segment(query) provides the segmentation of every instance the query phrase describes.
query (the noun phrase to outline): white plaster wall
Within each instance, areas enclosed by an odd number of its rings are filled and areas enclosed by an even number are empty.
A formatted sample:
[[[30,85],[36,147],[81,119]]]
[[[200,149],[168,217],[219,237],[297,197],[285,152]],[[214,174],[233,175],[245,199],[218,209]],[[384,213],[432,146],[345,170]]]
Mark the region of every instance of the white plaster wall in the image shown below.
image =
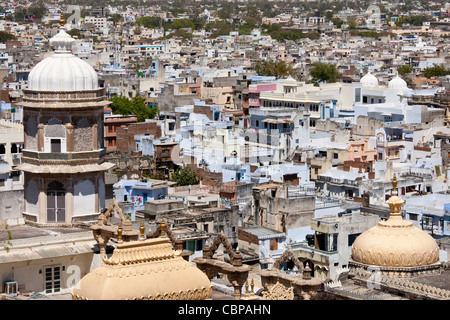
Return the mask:
[[[95,208],[95,187],[91,180],[86,179],[81,181],[77,182],[74,187],[74,216],[84,215],[87,214],[91,214],[98,211]]]
[[[30,261],[26,261],[21,263],[8,263],[0,265],[0,280],[2,284],[6,281],[17,281],[19,286],[19,290],[26,291],[32,291],[45,294],[45,275],[44,268],[51,266],[60,266],[65,268],[61,272],[61,293],[66,293],[71,292],[80,279],[88,273],[91,270],[94,253],[89,253],[87,254],[80,254],[76,256],[56,257],[52,259],[46,259]],[[3,292],[3,287],[0,291]],[[42,273],[39,273],[41,269]]]
[[[104,176],[100,176],[99,181],[99,209],[98,207],[99,211],[98,211],[99,213],[101,209],[105,207],[105,185],[103,177]]]

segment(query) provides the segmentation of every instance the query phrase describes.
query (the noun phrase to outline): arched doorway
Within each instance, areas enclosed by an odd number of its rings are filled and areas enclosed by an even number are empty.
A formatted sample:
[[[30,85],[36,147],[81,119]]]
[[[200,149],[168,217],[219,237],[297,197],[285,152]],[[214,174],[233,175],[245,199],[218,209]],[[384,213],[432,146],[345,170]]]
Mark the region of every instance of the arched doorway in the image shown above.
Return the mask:
[[[65,192],[63,184],[57,181],[52,181],[48,186],[47,193],[47,222],[49,223],[53,222],[64,223],[65,221]]]

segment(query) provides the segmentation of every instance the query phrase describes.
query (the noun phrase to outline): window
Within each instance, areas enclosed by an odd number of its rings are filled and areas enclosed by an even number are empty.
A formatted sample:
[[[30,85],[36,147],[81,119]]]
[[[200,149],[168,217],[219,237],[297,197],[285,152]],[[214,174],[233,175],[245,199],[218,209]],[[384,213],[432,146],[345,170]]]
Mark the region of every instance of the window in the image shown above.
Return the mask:
[[[355,102],[360,102],[361,100],[361,88],[356,88],[355,91]]]
[[[45,292],[48,293],[53,293],[60,292],[61,286],[61,281],[60,266],[52,266],[50,267],[45,267]]]
[[[163,149],[161,155],[163,157],[169,157],[170,155],[170,149]]]
[[[409,220],[414,221],[418,221],[418,214],[415,214],[409,213]]]
[[[54,153],[60,153],[61,151],[61,140],[59,139],[51,139],[51,152]]]
[[[349,234],[348,237],[348,246],[351,246],[356,239],[361,233],[356,233],[358,234]]]

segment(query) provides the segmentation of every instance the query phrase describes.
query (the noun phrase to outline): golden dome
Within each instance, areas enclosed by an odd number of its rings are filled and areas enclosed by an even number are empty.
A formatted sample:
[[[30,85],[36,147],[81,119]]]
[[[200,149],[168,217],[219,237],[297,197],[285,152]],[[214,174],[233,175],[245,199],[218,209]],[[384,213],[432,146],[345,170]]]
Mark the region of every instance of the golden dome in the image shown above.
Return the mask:
[[[422,230],[414,226],[413,223],[405,220],[401,217],[400,212],[401,207],[404,201],[397,196],[396,185],[397,182],[394,175],[394,189],[393,194],[386,203],[390,205],[391,213],[388,221],[381,221],[375,226],[369,229],[358,236],[352,246],[352,259],[357,262],[370,265],[393,267],[414,267],[431,265],[439,261],[439,248],[435,240],[428,234]]]
[[[72,295],[73,299],[106,300],[128,300],[132,299],[147,300],[203,300],[210,299],[212,294],[212,286],[207,276],[198,268],[181,257],[181,251],[174,251],[169,238],[164,237],[127,242],[119,242],[110,259],[103,259],[103,264],[89,273],[81,279],[78,286],[74,289]]]

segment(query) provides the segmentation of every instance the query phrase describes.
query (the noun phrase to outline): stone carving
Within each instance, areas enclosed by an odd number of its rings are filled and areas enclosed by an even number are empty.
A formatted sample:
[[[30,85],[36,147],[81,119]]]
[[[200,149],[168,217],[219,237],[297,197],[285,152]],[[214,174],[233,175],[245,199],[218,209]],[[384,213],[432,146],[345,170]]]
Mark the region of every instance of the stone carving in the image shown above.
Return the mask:
[[[33,150],[37,150],[37,123],[34,117],[29,117],[27,121],[25,123],[25,145],[26,149]]]
[[[229,256],[232,264],[234,266],[242,266],[242,256],[241,256],[239,251],[238,250],[234,251],[225,234],[221,233],[216,238],[211,246],[205,246],[203,250],[203,257],[206,259],[211,259],[218,248],[220,244],[223,244],[225,251]]]
[[[92,150],[92,131],[91,126],[89,122],[86,118],[81,118],[80,121],[79,119],[75,128],[74,147],[74,151],[78,152],[79,151],[87,151]]]
[[[44,129],[44,133],[45,137],[54,137],[65,138],[66,136],[66,129],[62,123],[61,120],[55,118],[51,118],[47,123],[47,124]]]
[[[294,289],[293,287],[289,287],[287,288],[278,282],[276,284],[263,293],[263,300],[293,300],[294,298]]]
[[[175,250],[182,250],[183,245],[181,240],[175,238],[175,237],[170,227],[169,226],[165,226],[164,231],[167,235],[171,241],[172,244]],[[156,238],[161,236],[162,231],[162,227],[160,224],[155,231],[154,233],[150,232],[146,235],[148,239],[149,238]]]
[[[290,260],[291,260],[298,269],[301,274],[303,271],[303,266],[302,264],[294,254],[290,248],[288,248],[288,249],[284,251],[282,255],[276,260],[273,267],[276,269],[280,269],[282,264]]]

